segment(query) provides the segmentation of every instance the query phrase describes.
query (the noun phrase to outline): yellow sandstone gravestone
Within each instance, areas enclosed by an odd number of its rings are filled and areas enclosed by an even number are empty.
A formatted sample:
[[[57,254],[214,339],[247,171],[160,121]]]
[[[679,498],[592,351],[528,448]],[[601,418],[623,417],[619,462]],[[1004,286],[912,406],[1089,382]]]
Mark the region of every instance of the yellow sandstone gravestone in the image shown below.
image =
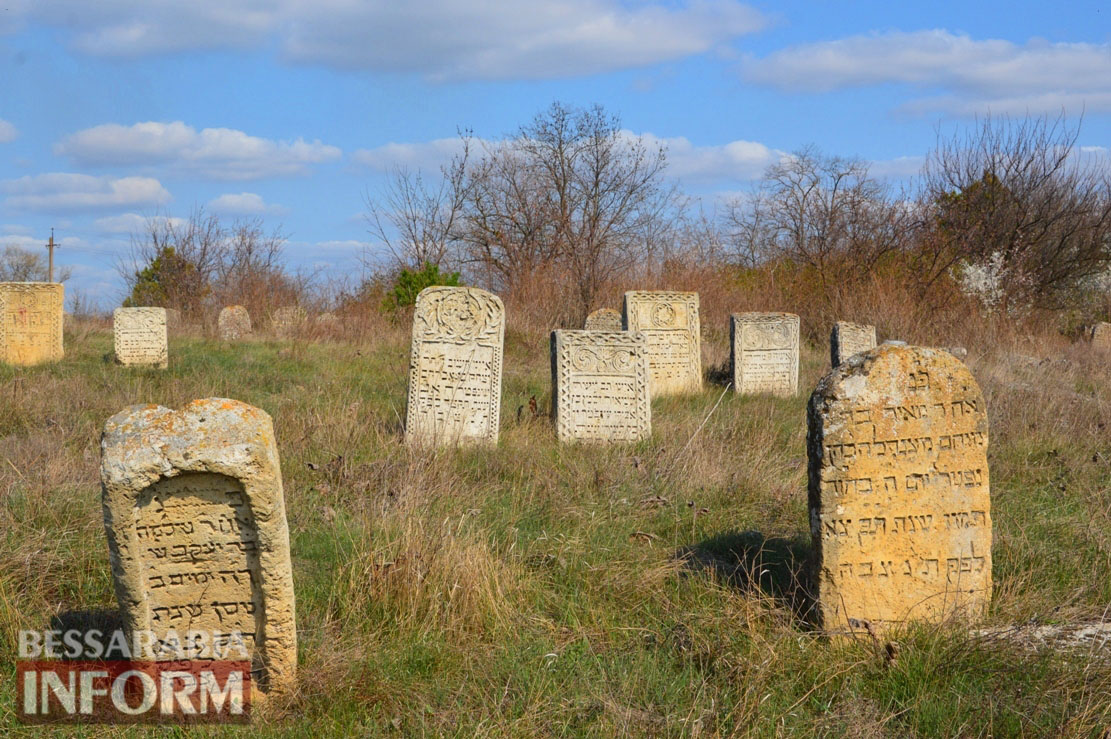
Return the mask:
[[[156,640],[169,643],[191,631],[205,632],[215,642],[239,631],[248,650],[256,685],[264,693],[289,689],[295,677],[297,647],[294,597],[282,483],[272,421],[264,411],[234,400],[211,398],[192,402],[178,412],[156,405],[134,406],[108,419],[102,437],[102,501],[114,584],[128,635],[151,632]]]
[[[64,287],[59,283],[19,282],[0,283],[0,360],[15,365],[26,366],[63,359],[63,315]]]
[[[638,333],[624,332],[558,330],[551,333],[552,395],[552,409],[559,441],[628,442],[648,438],[651,434],[651,408],[648,384],[648,370],[644,336]]]
[[[601,331],[623,331],[621,312],[610,308],[601,308],[590,313],[586,318],[584,324],[584,330]]]
[[[940,622],[952,616],[975,620],[989,605],[992,591],[991,519],[987,455],[988,423],[983,394],[966,366],[946,351],[921,347],[885,345],[851,357],[821,380],[810,398],[808,412],[809,495],[811,534],[815,551],[817,615],[822,627],[830,631],[882,628],[909,621]]]
[[[167,324],[167,314],[164,308],[150,307],[139,307],[135,308],[118,308],[114,311],[113,320],[115,356],[118,362],[126,366],[147,366],[165,369],[168,365]]]
[[[702,388],[699,297],[697,292],[657,291],[629,291],[624,294],[624,327],[627,331],[640,332],[645,338],[650,378],[649,385],[652,398],[668,395],[697,392]]]

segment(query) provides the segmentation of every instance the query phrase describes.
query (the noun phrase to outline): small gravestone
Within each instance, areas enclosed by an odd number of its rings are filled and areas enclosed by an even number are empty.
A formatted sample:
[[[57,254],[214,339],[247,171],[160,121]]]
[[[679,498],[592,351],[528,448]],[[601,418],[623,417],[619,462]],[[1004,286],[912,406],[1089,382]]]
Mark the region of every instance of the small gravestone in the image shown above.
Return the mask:
[[[497,443],[499,430],[501,383],[505,315],[503,303],[497,296],[477,288],[455,287],[428,287],[417,296],[413,322],[405,435],[408,443],[438,445],[475,441]]]
[[[734,391],[740,394],[756,394],[767,393],[780,396],[792,396],[797,393],[798,381],[800,319],[796,314],[771,312],[750,312],[732,315],[730,323]]]
[[[232,305],[222,309],[218,317],[217,326],[219,338],[225,341],[236,341],[244,338],[251,334],[252,328],[250,316],[246,308],[240,305]]]
[[[601,308],[590,313],[586,318],[584,324],[584,330],[595,331],[623,331],[621,312],[610,308]]]
[[[21,282],[0,282],[0,361],[15,365],[26,366],[63,359],[63,315],[64,287],[59,283]]]
[[[876,331],[873,325],[860,324],[844,321],[837,321],[832,329],[830,342],[832,367],[837,367],[846,359],[855,354],[872,349],[876,346]]]
[[[295,333],[304,327],[308,320],[308,315],[305,309],[299,306],[285,306],[275,310],[271,317],[271,329],[277,336],[288,336]]]
[[[651,433],[651,409],[648,386],[648,367],[643,333],[559,330],[551,333],[552,408],[559,441],[629,442],[648,438]]]
[[[849,358],[820,381],[808,405],[809,506],[815,560],[816,612],[822,627],[831,631],[879,628],[910,621],[939,623],[953,616],[974,619],[983,614],[991,599],[991,519],[987,455],[988,423],[983,394],[966,366],[943,349],[886,345]]]
[[[116,361],[126,366],[147,366],[165,369],[168,365],[167,326],[166,309],[151,307],[138,307],[136,308],[117,308],[113,313],[114,345]]]
[[[1111,352],[1111,323],[1103,322],[1095,324],[1091,332],[1091,339],[1092,347],[1098,350]]]
[[[234,400],[214,398],[195,401],[178,411],[155,405],[132,406],[107,421],[102,437],[102,501],[114,584],[127,633],[152,633],[156,641],[171,642],[170,632],[183,639],[189,630],[206,632],[215,644],[238,631],[252,661],[252,670],[263,692],[284,690],[293,683],[296,665],[295,609],[288,534],[278,455],[271,418],[261,410]]]
[[[701,391],[702,385],[699,300],[697,292],[655,291],[631,291],[624,294],[624,330],[644,333],[650,377],[650,393],[653,398],[668,395]]]
[[[967,358],[968,354],[967,348],[960,346],[949,346],[944,349],[955,357],[963,361]]]

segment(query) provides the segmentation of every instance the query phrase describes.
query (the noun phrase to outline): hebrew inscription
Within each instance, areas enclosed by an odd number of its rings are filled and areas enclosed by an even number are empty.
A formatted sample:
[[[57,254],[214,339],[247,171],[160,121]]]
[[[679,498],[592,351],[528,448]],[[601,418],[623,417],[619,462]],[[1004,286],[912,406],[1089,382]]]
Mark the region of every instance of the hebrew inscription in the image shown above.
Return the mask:
[[[26,366],[46,362],[63,359],[63,317],[64,287],[59,283],[17,282],[0,283],[0,360],[10,364]]]
[[[650,377],[650,394],[654,397],[700,391],[702,387],[699,298],[696,292],[652,291],[630,291],[624,295],[624,326],[627,331],[644,333]]]
[[[876,344],[876,331],[874,326],[843,321],[837,321],[832,329],[830,342],[831,352],[831,366],[835,368],[852,355],[875,348]]]
[[[557,330],[551,333],[552,371],[552,407],[559,441],[628,442],[647,438],[651,433],[651,410],[648,386],[648,367],[643,334],[628,332],[578,331]]]
[[[287,689],[293,681],[296,662],[295,612],[287,528],[278,459],[271,420],[264,412],[231,399],[197,400],[178,412],[158,406],[135,406],[108,420],[102,439],[103,508],[114,582],[127,631],[153,634],[156,659],[160,643],[171,644],[191,632],[206,632],[215,643],[220,639],[239,639],[249,651],[255,677],[264,692]],[[175,659],[172,649],[163,658]]]
[[[114,311],[113,319],[115,355],[118,362],[128,366],[151,366],[165,369],[168,365],[167,324],[167,315],[165,309],[152,307],[118,308]]]
[[[1104,351],[1111,352],[1111,323],[1101,322],[1092,327],[1091,338],[1092,347]]]
[[[499,428],[502,363],[505,317],[503,304],[497,296],[476,288],[448,287],[429,287],[418,295],[414,314],[406,424],[407,442],[436,445],[475,441],[497,443]]]
[[[730,323],[734,391],[741,394],[756,394],[767,393],[782,396],[791,396],[797,394],[799,354],[799,318],[796,314],[751,312],[732,315]]]
[[[246,308],[240,305],[231,305],[222,309],[218,317],[217,328],[219,339],[226,341],[236,341],[244,338],[251,334],[252,328],[250,316]]]
[[[831,631],[877,628],[911,620],[937,622],[954,615],[974,619],[983,613],[991,598],[991,519],[987,456],[988,426],[984,399],[974,378],[961,362],[943,349],[885,345],[872,352],[852,356],[820,381],[808,404],[809,493],[811,532],[816,558],[817,614],[822,626]]]
[[[585,320],[584,326],[584,330],[599,331],[623,331],[621,312],[610,308],[601,308],[590,313]]]

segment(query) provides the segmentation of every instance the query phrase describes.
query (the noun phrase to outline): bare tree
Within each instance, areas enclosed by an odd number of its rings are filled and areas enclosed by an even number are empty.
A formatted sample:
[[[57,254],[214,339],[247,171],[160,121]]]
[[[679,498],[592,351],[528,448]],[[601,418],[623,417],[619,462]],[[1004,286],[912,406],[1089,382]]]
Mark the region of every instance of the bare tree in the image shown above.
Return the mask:
[[[826,155],[813,148],[806,148],[770,167],[752,197],[734,200],[727,209],[725,226],[731,237],[735,257],[743,266],[754,266],[777,260],[786,260],[812,269],[824,294],[830,301],[868,275],[885,256],[903,248],[916,224],[916,217],[885,184],[869,176],[867,165],[859,160]]]
[[[1106,161],[1078,151],[1076,144],[1081,122],[1070,124],[1063,115],[1051,120],[1047,117],[1019,119],[985,118],[973,129],[939,142],[926,167],[922,197],[923,209],[930,213],[932,229],[920,253],[919,270],[930,279],[937,280],[961,265],[989,269],[1005,310],[1018,305],[1058,306],[1076,286],[1111,266],[1111,178]]]
[[[32,282],[39,281],[44,282],[49,279],[47,260],[43,255],[14,245],[6,245],[0,255],[0,282]],[[67,267],[62,267],[59,272],[57,282],[65,282],[72,274],[72,270]]]
[[[419,269],[426,264],[449,268],[453,263],[451,250],[458,217],[463,206],[464,191],[463,180],[469,155],[471,138],[469,132],[460,132],[462,151],[448,166],[442,168],[439,182],[434,186],[427,185],[421,172],[398,167],[393,169],[388,182],[377,200],[366,194],[364,198],[370,233],[384,244],[391,255],[395,268]],[[368,255],[364,255],[364,262],[374,260]]]
[[[472,152],[470,134],[464,134],[464,152],[443,170],[440,185],[431,189],[416,175],[397,169],[380,203],[367,202],[373,233],[386,242],[398,263],[407,266],[447,261],[488,286],[512,294],[542,272],[573,280],[574,291],[568,296],[579,319],[592,309],[600,291],[660,245],[669,229],[667,215],[677,209],[675,189],[664,184],[665,151],[621,130],[619,119],[598,106],[582,110],[556,102],[509,137],[481,144],[481,152]]]

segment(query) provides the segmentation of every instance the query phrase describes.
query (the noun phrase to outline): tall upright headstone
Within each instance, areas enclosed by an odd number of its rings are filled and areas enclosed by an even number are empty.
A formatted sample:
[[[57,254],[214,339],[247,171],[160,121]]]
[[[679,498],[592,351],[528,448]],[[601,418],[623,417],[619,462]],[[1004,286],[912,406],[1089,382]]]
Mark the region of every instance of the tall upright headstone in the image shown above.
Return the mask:
[[[988,465],[988,422],[983,394],[966,366],[946,351],[933,348],[885,345],[847,359],[820,381],[810,399],[808,409],[809,504],[815,561],[816,611],[822,627],[831,631],[886,627],[909,621],[939,622],[953,616],[975,620],[989,605],[992,590],[991,523]]]
[[[597,331],[623,331],[622,317],[620,312],[611,308],[601,308],[590,313],[586,318],[584,324],[584,330]]]
[[[218,317],[217,330],[220,339],[226,341],[236,341],[244,338],[251,334],[252,328],[250,316],[246,308],[241,305],[231,305],[222,309]]]
[[[623,310],[625,331],[642,332],[645,336],[650,377],[650,392],[652,397],[701,391],[702,386],[699,297],[697,292],[657,291],[631,291],[624,294]]]
[[[644,334],[619,331],[556,330],[551,335],[552,393],[552,411],[559,441],[627,442],[645,439],[651,435],[651,408],[648,385],[648,368]]]
[[[117,308],[113,315],[114,345],[116,360],[126,366],[148,366],[165,369],[168,365],[167,318],[166,309],[154,307],[138,307],[134,308]]]
[[[1111,323],[1101,322],[1092,327],[1091,338],[1092,347],[1099,350],[1111,352]]]
[[[730,325],[734,392],[741,394],[756,394],[767,393],[780,396],[792,396],[797,393],[798,381],[800,320],[796,314],[777,312],[749,312],[731,315]]]
[[[172,644],[173,635],[184,641],[188,630],[206,632],[208,649],[231,642],[237,631],[247,651],[262,692],[285,690],[294,682],[296,662],[295,608],[288,535],[278,454],[271,419],[264,411],[234,400],[212,398],[194,401],[178,411],[155,405],[133,406],[108,419],[102,437],[102,501],[113,579],[127,633],[152,632],[157,643]]]
[[[831,366],[836,367],[849,357],[855,354],[872,349],[877,345],[875,326],[844,321],[837,321],[832,329],[830,341],[831,355]]]
[[[477,288],[455,287],[428,287],[417,296],[413,322],[405,438],[409,443],[437,445],[474,441],[496,443],[499,431],[502,364],[505,321],[504,305],[497,296]]]
[[[15,365],[26,366],[63,359],[63,317],[64,287],[59,283],[21,282],[0,282],[0,361]]]

